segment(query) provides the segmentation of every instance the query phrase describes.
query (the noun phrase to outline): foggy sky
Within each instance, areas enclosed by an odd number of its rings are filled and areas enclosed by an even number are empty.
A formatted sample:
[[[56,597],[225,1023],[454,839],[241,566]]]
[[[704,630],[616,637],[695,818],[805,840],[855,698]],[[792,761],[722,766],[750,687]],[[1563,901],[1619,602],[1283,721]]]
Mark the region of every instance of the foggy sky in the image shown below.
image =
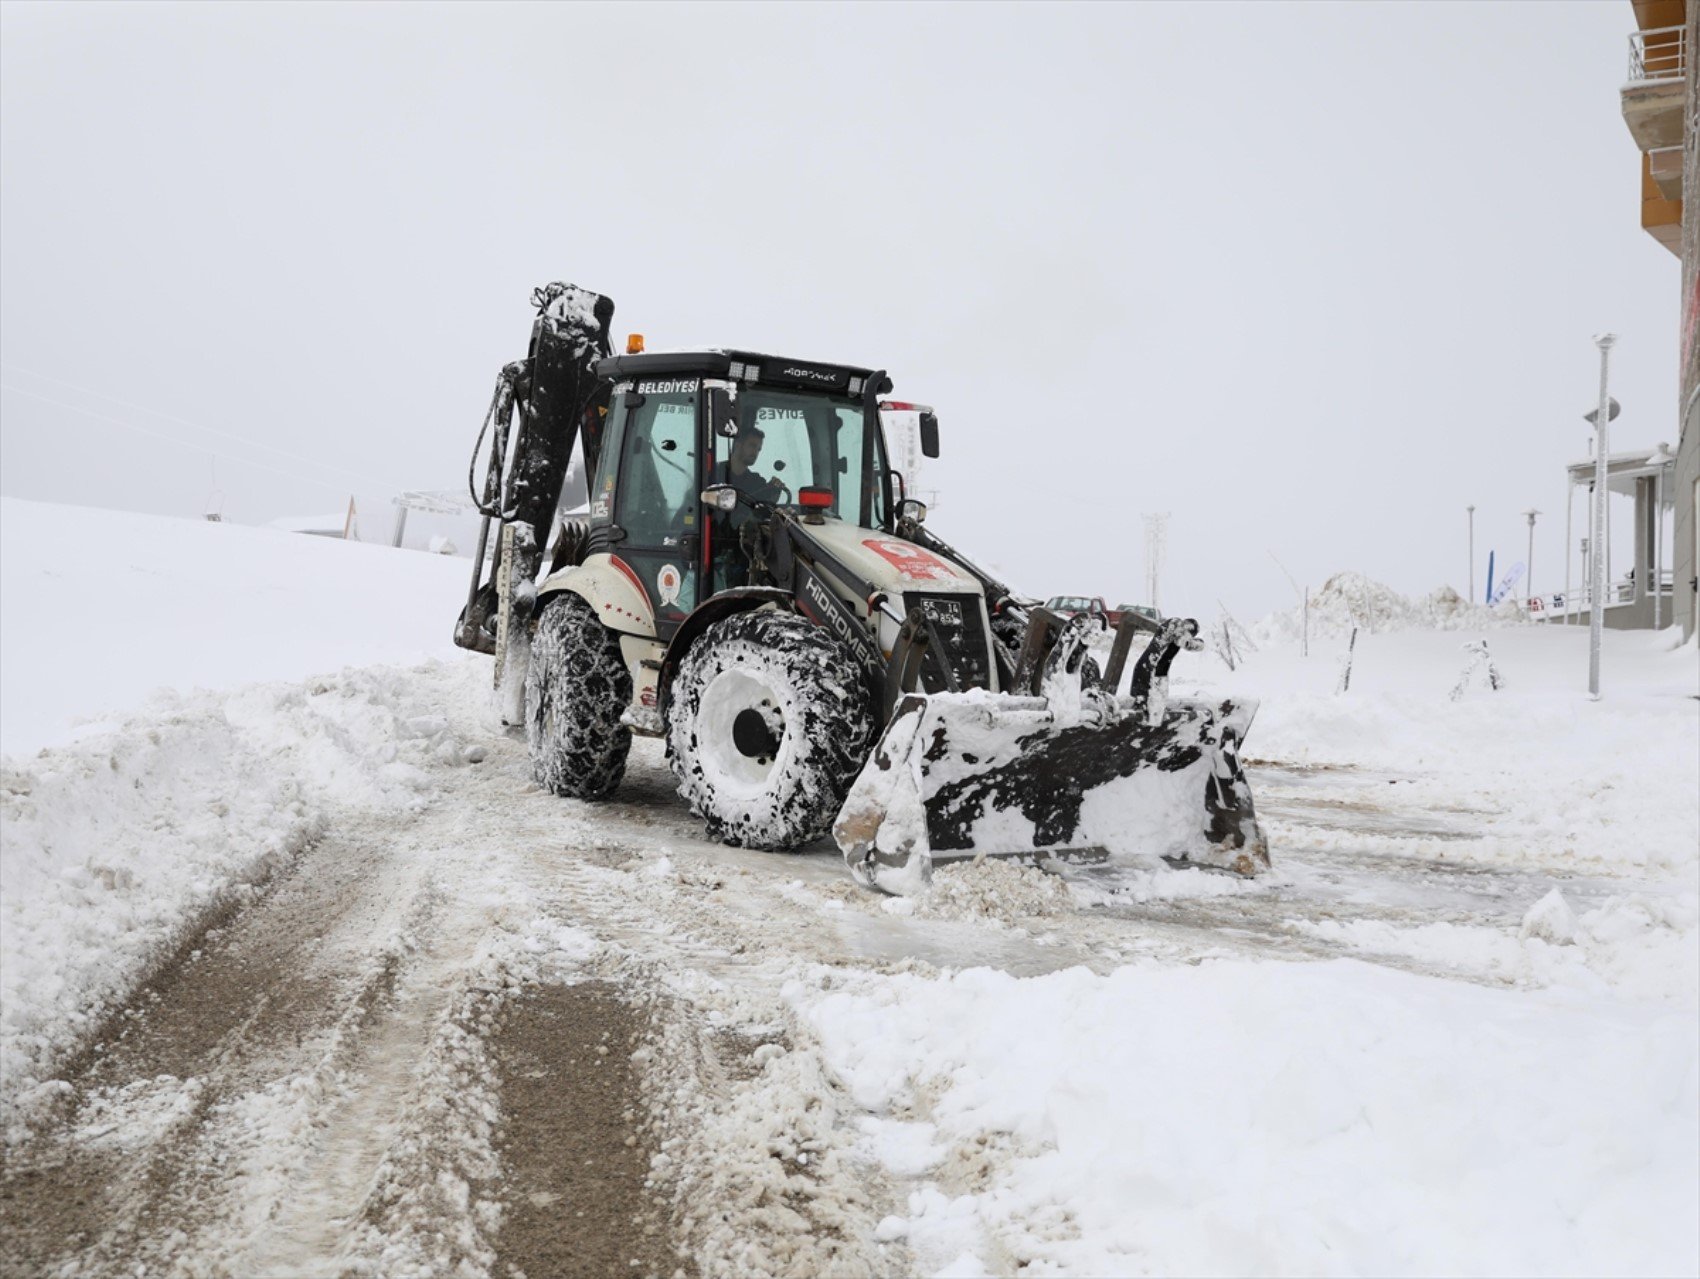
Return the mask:
[[[616,338],[641,330],[652,346],[726,345],[889,368],[899,395],[939,406],[945,454],[925,481],[940,492],[933,528],[1028,591],[1143,595],[1142,513],[1169,511],[1164,610],[1252,617],[1295,598],[1279,562],[1313,588],[1335,569],[1357,568],[1412,593],[1465,581],[1465,503],[1476,503],[1478,559],[1524,557],[1524,508],[1541,507],[1535,588],[1560,585],[1564,462],[1584,456],[1598,370],[1591,334],[1615,329],[1616,449],[1676,440],[1678,262],[1638,228],[1638,155],[1618,112],[1632,8],[1619,4],[788,7],[5,5],[0,14],[0,490],[9,495],[198,516],[217,489],[227,517],[252,522],[406,488],[457,488],[498,367],[524,353],[532,285],[563,278],[614,297]]]

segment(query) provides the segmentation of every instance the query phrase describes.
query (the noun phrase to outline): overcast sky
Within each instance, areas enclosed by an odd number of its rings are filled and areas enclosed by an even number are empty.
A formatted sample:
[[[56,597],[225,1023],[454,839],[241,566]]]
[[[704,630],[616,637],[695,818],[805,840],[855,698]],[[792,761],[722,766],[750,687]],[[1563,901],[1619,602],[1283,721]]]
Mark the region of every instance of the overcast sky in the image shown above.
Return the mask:
[[[1584,455],[1598,369],[1591,334],[1615,329],[1616,448],[1676,441],[1678,261],[1638,228],[1638,155],[1619,114],[1630,4],[1570,4],[557,6],[4,4],[0,15],[0,490],[14,496],[199,516],[217,486],[227,517],[252,522],[408,487],[456,488],[499,365],[524,353],[533,285],[564,278],[614,297],[616,335],[641,330],[652,346],[729,345],[889,368],[900,394],[939,406],[945,454],[931,472],[938,532],[1034,593],[1142,594],[1142,513],[1169,511],[1164,610],[1254,616],[1294,599],[1274,555],[1304,584],[1353,567],[1413,593],[1466,578],[1465,504],[1476,503],[1478,556],[1524,557],[1524,508],[1540,506],[1536,589],[1559,585],[1566,461]]]

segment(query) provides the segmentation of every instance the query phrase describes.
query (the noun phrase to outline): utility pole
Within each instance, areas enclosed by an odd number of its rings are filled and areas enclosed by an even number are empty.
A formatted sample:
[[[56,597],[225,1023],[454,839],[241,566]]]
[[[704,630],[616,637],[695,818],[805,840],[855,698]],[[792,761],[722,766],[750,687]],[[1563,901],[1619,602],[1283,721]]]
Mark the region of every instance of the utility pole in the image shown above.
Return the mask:
[[[1525,606],[1533,598],[1533,585],[1532,562],[1534,533],[1536,518],[1542,513],[1533,507],[1523,513],[1527,519],[1529,532],[1525,582]]]
[[[1159,594],[1159,580],[1166,539],[1166,522],[1169,515],[1165,513],[1144,515],[1146,567],[1146,587],[1149,606],[1160,611]]]
[[[1475,593],[1473,534],[1473,514],[1476,507],[1472,504],[1467,506],[1468,524],[1469,585],[1467,599],[1473,604],[1476,598]]]
[[[1608,429],[1611,405],[1608,392],[1610,351],[1616,340],[1615,334],[1603,333],[1594,338],[1600,353],[1600,386],[1598,407],[1593,416],[1597,435],[1591,537],[1589,684],[1590,697],[1598,701],[1600,694],[1606,561],[1600,550],[1606,539]]]

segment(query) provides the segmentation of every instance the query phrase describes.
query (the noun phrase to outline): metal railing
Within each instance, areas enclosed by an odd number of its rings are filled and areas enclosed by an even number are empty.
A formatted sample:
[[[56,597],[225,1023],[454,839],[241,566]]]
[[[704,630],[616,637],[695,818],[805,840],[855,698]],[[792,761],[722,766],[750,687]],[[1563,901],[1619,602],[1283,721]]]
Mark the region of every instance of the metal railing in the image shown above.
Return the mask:
[[[1525,602],[1526,610],[1537,618],[1561,619],[1567,616],[1585,617],[1590,608],[1590,592],[1585,584],[1567,600],[1561,593],[1534,597]],[[1633,603],[1635,599],[1635,586],[1632,580],[1623,578],[1606,585],[1604,603],[1606,608],[1611,608]],[[1660,575],[1656,594],[1667,599],[1674,594],[1674,574],[1672,570],[1664,570]],[[1654,591],[1648,591],[1648,598],[1652,597]]]
[[[1685,75],[1687,46],[1685,26],[1672,26],[1638,31],[1629,35],[1629,82],[1681,79]]]

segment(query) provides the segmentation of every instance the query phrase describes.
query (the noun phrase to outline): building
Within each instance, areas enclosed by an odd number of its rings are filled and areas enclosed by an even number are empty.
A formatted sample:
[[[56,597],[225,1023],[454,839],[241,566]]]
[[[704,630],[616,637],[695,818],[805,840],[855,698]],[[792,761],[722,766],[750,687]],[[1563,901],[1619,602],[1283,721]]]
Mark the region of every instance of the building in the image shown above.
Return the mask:
[[[1695,579],[1700,561],[1700,523],[1695,516],[1700,500],[1700,189],[1700,94],[1697,90],[1694,53],[1700,34],[1700,0],[1630,0],[1637,28],[1629,37],[1628,78],[1621,91],[1623,117],[1640,152],[1640,221],[1647,232],[1681,261],[1678,449],[1669,469],[1673,518],[1672,609],[1686,637],[1700,628],[1700,583]],[[1643,537],[1638,517],[1637,543]]]
[[[1607,459],[1607,496],[1628,497],[1634,502],[1631,545],[1613,549],[1609,521],[1604,548],[1606,588],[1602,623],[1612,629],[1662,628],[1681,621],[1674,613],[1671,566],[1664,555],[1666,514],[1672,507],[1671,476],[1674,456],[1663,443],[1656,448],[1611,453]],[[1584,538],[1580,577],[1573,590],[1567,563],[1564,595],[1556,597],[1547,617],[1568,623],[1586,623],[1590,561],[1594,550]],[[1567,469],[1566,542],[1572,546],[1577,490],[1583,492],[1582,523],[1586,527],[1589,501],[1596,477],[1596,462],[1592,458],[1571,463]]]

